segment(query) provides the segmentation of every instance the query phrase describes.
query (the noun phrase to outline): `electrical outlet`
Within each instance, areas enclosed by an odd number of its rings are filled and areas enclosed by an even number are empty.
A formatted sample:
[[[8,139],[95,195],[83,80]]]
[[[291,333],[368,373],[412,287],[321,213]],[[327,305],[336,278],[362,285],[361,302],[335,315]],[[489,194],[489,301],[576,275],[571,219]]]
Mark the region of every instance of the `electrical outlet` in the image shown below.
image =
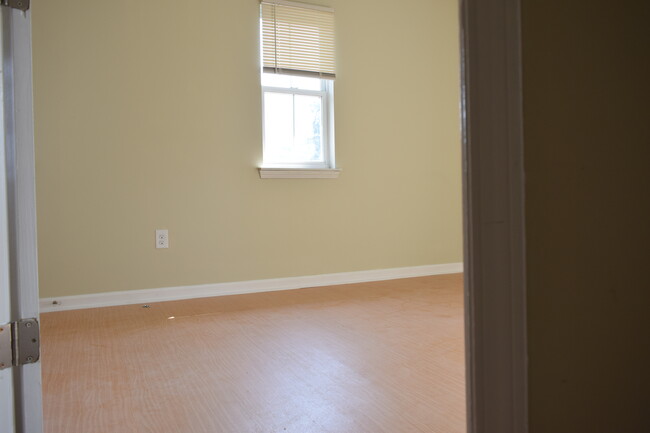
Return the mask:
[[[169,248],[169,239],[168,230],[166,229],[157,229],[156,232],[156,248],[160,249],[161,248]]]

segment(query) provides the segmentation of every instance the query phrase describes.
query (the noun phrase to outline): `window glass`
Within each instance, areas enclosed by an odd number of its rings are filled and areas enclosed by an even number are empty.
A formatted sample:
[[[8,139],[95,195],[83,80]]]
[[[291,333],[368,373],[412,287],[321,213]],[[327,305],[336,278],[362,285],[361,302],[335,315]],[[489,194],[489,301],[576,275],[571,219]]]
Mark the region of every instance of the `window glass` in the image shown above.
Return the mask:
[[[265,163],[274,162],[286,162],[282,160],[289,155],[293,144],[293,95],[283,93],[265,92],[264,97],[264,159]]]
[[[294,139],[303,149],[305,160],[323,162],[324,160],[321,144],[321,128],[322,122],[321,109],[322,105],[320,96],[294,95],[295,127]]]
[[[266,91],[264,95],[264,162],[272,164],[283,163],[325,162],[325,154],[323,148],[323,102],[321,96],[317,96],[287,93],[271,92]]]

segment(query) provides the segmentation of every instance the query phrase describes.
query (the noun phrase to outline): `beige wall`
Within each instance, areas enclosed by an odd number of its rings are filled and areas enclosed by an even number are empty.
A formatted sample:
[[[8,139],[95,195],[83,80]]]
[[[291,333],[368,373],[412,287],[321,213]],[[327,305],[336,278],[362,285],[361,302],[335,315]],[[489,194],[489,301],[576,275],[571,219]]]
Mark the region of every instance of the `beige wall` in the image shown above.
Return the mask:
[[[629,0],[615,2],[600,0],[523,0],[524,109],[527,212],[528,299],[530,367],[530,433],[573,433],[650,432],[649,396],[650,336],[650,275],[648,268],[650,237],[650,126],[648,109],[650,66],[648,61],[650,9],[648,2]]]
[[[407,0],[397,3],[393,0],[324,0],[318,3],[336,7],[339,76],[335,87],[337,161],[343,172],[337,180],[260,180],[255,169],[261,160],[261,136],[257,0],[204,0],[186,4],[168,0],[131,1],[33,0],[33,40],[39,248],[41,297],[421,265],[461,261],[461,216],[457,2],[453,0]],[[154,249],[154,229],[167,228],[170,232],[170,250]]]

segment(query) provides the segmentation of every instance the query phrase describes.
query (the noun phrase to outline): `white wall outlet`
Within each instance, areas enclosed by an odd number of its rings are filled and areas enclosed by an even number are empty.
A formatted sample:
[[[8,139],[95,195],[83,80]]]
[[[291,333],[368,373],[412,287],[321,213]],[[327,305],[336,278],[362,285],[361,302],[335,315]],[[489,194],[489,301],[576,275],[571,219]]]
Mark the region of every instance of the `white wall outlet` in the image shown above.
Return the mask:
[[[168,230],[166,229],[157,229],[156,232],[156,248],[169,248],[169,239]]]

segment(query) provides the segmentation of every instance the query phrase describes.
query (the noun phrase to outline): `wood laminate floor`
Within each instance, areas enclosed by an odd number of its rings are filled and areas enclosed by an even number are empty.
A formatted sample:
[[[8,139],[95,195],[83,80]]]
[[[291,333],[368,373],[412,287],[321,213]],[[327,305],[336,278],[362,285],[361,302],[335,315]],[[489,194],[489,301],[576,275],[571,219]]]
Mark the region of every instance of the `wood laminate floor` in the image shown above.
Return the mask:
[[[138,305],[49,313],[41,315],[45,433],[388,433],[417,432],[465,433],[465,420],[462,275],[456,274],[316,288],[157,303],[146,309]]]

